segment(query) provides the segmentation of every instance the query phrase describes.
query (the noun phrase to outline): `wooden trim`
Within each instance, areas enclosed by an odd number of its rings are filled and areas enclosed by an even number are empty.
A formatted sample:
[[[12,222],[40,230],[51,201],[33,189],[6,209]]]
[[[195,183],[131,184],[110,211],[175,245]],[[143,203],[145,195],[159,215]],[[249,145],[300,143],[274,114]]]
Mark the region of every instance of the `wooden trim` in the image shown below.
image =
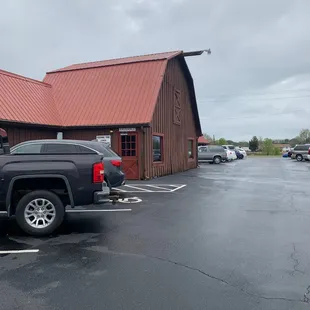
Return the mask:
[[[165,157],[164,154],[164,134],[155,132],[154,132],[152,134],[152,162],[154,166],[163,166],[164,164]],[[160,145],[161,153],[161,161],[154,161],[153,148],[153,138],[154,136],[158,136],[161,137]]]

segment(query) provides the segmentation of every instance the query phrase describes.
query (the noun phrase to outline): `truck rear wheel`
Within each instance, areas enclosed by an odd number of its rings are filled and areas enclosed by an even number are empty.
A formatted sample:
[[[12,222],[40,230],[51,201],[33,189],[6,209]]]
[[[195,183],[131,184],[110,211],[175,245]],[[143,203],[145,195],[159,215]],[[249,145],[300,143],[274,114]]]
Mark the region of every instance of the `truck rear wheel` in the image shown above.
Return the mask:
[[[59,197],[55,194],[49,191],[45,190],[38,190],[29,193],[22,197],[18,203],[16,209],[16,218],[17,222],[22,229],[27,233],[31,235],[38,236],[42,236],[50,234],[56,230],[62,223],[64,219],[65,212],[65,208],[62,202]]]

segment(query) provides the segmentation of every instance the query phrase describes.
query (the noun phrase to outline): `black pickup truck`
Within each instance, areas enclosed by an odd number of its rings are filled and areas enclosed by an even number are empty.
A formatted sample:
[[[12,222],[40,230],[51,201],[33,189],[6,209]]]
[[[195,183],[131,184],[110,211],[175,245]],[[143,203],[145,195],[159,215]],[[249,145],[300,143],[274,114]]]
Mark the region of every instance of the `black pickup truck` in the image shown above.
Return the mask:
[[[6,154],[0,140],[0,161],[0,211],[6,211],[9,217],[15,216],[18,224],[24,231],[32,235],[41,236],[50,234],[61,225],[64,219],[65,212],[65,208],[68,204],[72,207],[85,205],[106,203],[110,201],[110,190],[104,180],[104,165],[102,161],[103,156],[99,154],[82,154],[24,155],[14,155]]]

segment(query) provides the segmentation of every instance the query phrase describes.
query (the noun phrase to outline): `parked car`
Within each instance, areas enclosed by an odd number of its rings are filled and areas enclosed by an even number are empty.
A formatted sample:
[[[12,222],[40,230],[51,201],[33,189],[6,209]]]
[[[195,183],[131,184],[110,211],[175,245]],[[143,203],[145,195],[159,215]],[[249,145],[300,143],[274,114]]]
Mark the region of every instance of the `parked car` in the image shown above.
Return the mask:
[[[236,147],[233,145],[222,145],[222,146],[224,149],[235,150]]]
[[[244,156],[241,158],[246,158],[247,157],[247,153],[243,148],[237,147],[235,148]]]
[[[227,149],[225,149],[227,156],[227,161],[229,161],[229,162],[234,160],[237,159],[237,156],[235,151]]]
[[[237,159],[243,159],[244,157],[243,153],[242,155],[241,153],[236,147],[235,149],[235,153],[237,157]]]
[[[104,178],[109,188],[118,187],[125,184],[125,176],[122,169],[122,158],[119,156],[112,150],[104,145],[103,143],[95,141],[73,140],[65,140],[51,139],[49,140],[34,140],[23,142],[11,148],[11,154],[52,154],[75,153],[96,154],[100,153],[103,154],[103,160],[105,168],[104,173]]]
[[[1,177],[0,188],[0,211],[6,211],[8,217],[15,217],[18,224],[26,233],[37,236],[42,236],[51,234],[64,222],[65,208],[68,204],[72,207],[86,205],[106,203],[110,201],[110,190],[104,179],[104,170],[103,155],[96,152],[57,153],[51,154],[37,152],[36,154],[22,153],[15,152],[14,154],[0,155],[0,173]],[[29,144],[29,148],[35,149],[39,149],[39,145]],[[41,144],[40,149],[44,148]]]
[[[227,155],[225,149],[221,146],[211,145],[207,145],[209,146],[199,146],[198,149],[198,160],[201,161],[209,161],[216,164],[220,164],[222,161],[227,159]]]
[[[301,145],[296,145],[292,151],[291,158],[292,159],[296,159],[298,161],[308,160],[308,151],[310,147],[310,144],[299,144]]]

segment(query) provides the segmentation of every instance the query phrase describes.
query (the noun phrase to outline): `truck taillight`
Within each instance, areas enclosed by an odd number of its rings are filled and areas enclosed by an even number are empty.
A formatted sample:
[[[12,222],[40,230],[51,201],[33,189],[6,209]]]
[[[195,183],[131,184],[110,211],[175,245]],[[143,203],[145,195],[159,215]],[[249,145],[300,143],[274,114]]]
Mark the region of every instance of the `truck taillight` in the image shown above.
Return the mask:
[[[93,166],[93,183],[103,183],[104,179],[104,164],[101,162],[97,163],[96,162]]]
[[[310,155],[310,147],[308,150],[308,154]]]
[[[113,166],[117,167],[121,167],[122,162],[120,161],[122,160],[112,160],[110,161]]]

